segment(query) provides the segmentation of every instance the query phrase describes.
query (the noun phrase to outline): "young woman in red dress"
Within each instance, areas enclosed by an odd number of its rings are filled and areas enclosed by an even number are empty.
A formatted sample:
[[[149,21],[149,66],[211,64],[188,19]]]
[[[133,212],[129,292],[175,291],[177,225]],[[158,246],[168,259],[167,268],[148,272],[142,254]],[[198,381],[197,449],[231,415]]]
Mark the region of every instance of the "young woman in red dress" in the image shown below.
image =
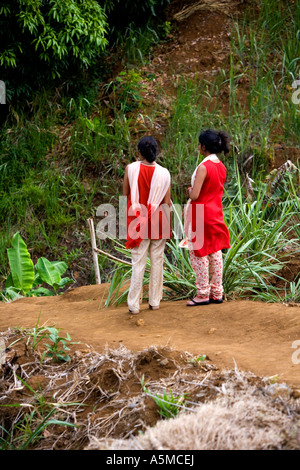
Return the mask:
[[[192,178],[192,185],[188,190],[190,200],[189,205],[187,225],[188,229],[187,237],[191,263],[196,275],[197,296],[187,302],[187,306],[206,305],[210,303],[221,303],[223,298],[223,270],[222,249],[230,248],[230,241],[229,232],[224,220],[222,205],[223,188],[226,177],[226,168],[217,155],[223,152],[226,156],[230,149],[229,137],[224,131],[218,132],[211,130],[206,130],[199,135],[199,151],[205,158],[196,169]]]
[[[148,253],[150,258],[151,270],[149,284],[149,307],[154,310],[159,309],[163,291],[163,272],[164,252],[166,240],[170,238],[171,231],[170,208],[171,204],[170,193],[170,172],[155,162],[158,152],[158,144],[152,136],[145,136],[138,142],[138,148],[140,160],[132,163],[126,167],[123,185],[123,195],[128,196],[127,213],[127,235],[126,248],[131,250],[132,256],[132,276],[127,301],[130,314],[136,314],[140,313],[140,304],[141,294]]]

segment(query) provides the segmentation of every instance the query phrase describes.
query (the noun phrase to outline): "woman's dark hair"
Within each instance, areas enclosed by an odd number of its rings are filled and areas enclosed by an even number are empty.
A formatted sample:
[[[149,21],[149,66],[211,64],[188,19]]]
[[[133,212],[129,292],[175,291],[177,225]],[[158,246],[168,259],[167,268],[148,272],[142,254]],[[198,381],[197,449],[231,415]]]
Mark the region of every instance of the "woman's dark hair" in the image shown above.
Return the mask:
[[[208,129],[202,132],[199,136],[199,143],[205,146],[206,150],[210,151],[212,153],[218,154],[222,152],[226,155],[230,152],[230,137],[226,132],[222,131],[216,131]]]
[[[156,141],[153,137],[149,136],[144,136],[139,142],[137,147],[142,156],[150,163],[154,161],[155,161],[156,158],[159,151],[158,143]]]

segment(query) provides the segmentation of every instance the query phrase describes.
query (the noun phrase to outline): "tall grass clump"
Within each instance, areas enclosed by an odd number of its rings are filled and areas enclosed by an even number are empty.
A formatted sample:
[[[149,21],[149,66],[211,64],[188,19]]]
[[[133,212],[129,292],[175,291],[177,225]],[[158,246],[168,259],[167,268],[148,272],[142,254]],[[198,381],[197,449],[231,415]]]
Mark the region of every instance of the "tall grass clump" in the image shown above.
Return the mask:
[[[260,2],[260,11],[258,17],[251,15],[248,11],[243,20],[236,20],[231,49],[234,57],[233,64],[241,72],[241,76],[248,82],[249,96],[248,94],[249,119],[252,123],[256,135],[261,137],[261,144],[266,148],[271,142],[286,140],[290,143],[297,143],[300,117],[299,108],[292,103],[292,82],[299,78],[300,68],[300,9],[299,2],[289,2],[269,0]],[[233,94],[238,91],[238,86]]]
[[[236,198],[224,199],[224,216],[230,231],[231,247],[224,255],[224,293],[242,296],[260,294],[260,292],[270,292],[274,290],[272,283],[277,276],[278,271],[285,267],[287,250],[291,255],[300,250],[296,238],[292,238],[290,234],[291,230],[289,224],[294,214],[294,206],[291,196],[279,207],[270,212],[267,197],[267,185],[260,185],[255,198],[252,202],[244,200],[238,191]]]
[[[110,170],[119,176],[123,175],[125,159],[130,147],[130,133],[131,119],[124,116],[117,117],[112,123],[109,123],[106,118],[100,115],[92,118],[81,117],[73,127],[71,143],[73,164],[74,168],[78,163],[86,168],[92,163],[96,168],[102,172],[102,177],[104,180]]]
[[[152,25],[151,21],[148,21],[146,25],[142,27],[137,26],[131,23],[126,27],[125,31],[121,33],[119,32],[115,40],[115,47],[118,47],[122,52],[122,60],[125,66],[144,65],[150,61],[151,50],[160,40],[158,32]]]
[[[176,100],[175,98],[172,104],[171,117],[169,121],[167,130],[162,143],[163,163],[170,171],[172,175],[172,194],[175,202],[182,203],[186,200],[186,188],[190,183],[191,176],[200,161],[198,147],[198,137],[200,132],[205,128],[227,128],[226,118],[220,112],[221,103],[215,100],[215,96],[218,92],[218,83],[209,84],[196,76],[193,80],[182,77],[178,79]]]

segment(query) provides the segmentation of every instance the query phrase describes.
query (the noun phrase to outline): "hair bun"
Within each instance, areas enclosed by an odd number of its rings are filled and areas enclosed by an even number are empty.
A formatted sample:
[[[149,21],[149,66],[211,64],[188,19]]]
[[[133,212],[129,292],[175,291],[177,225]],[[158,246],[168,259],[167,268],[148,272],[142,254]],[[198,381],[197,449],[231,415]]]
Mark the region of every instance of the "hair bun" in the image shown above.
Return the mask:
[[[216,131],[208,129],[201,133],[199,137],[199,141],[209,152],[218,154],[224,152],[225,155],[229,153],[230,149],[230,137],[226,132],[222,131]]]
[[[149,162],[151,163],[151,162],[155,161],[156,158],[159,150],[158,145],[155,139],[151,136],[146,136],[142,138],[141,138],[138,144],[138,149],[143,157]]]

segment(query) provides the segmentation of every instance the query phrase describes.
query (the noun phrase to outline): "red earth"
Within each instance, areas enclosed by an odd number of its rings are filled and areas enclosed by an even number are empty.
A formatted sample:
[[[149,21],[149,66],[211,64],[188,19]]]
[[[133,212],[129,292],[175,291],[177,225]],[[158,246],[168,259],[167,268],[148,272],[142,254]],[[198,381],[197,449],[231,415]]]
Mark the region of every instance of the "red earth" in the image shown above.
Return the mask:
[[[72,347],[78,350],[83,349],[88,345],[99,351],[103,351],[105,347],[116,348],[123,345],[130,350],[137,352],[152,346],[172,348],[179,351],[189,352],[197,356],[205,354],[220,369],[238,369],[252,372],[256,375],[268,377],[278,375],[278,381],[285,382],[291,386],[300,387],[300,353],[298,359],[297,355],[300,345],[293,349],[293,343],[300,340],[300,313],[299,304],[288,305],[239,300],[227,301],[223,303],[197,307],[186,307],[186,301],[163,301],[158,311],[149,310],[147,304],[142,304],[140,314],[134,316],[129,314],[126,304],[106,308],[104,304],[108,290],[108,283],[99,285],[82,286],[56,297],[25,298],[9,303],[0,303],[0,330],[5,332],[8,328],[21,327],[32,328],[36,325],[40,314],[39,325],[53,325],[70,334],[72,341],[83,343]]]

